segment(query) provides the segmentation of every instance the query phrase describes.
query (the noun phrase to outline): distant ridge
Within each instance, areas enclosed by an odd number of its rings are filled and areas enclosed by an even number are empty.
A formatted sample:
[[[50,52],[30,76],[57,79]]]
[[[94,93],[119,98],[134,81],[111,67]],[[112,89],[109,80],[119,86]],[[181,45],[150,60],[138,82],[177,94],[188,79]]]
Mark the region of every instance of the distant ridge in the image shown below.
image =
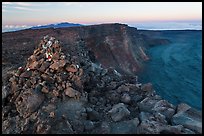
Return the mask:
[[[69,27],[82,26],[84,26],[82,24],[78,24],[65,22],[61,22],[63,23],[53,24],[39,26],[35,26],[30,28],[31,29],[36,29],[49,28],[58,28]]]

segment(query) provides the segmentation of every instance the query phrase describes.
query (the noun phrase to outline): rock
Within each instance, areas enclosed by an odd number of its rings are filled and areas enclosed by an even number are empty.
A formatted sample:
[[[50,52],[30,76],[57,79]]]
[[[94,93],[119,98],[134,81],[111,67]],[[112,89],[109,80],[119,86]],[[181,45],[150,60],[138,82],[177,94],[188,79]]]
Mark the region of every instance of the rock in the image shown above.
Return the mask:
[[[55,110],[56,109],[56,105],[52,104],[48,104],[47,106],[43,106],[42,109],[47,112],[49,113]]]
[[[183,127],[182,132],[184,134],[196,134],[196,133],[189,129]]]
[[[16,100],[16,102],[15,102],[17,110],[20,114],[21,115],[25,118],[26,117],[36,110],[38,109],[38,108],[44,100],[44,96],[39,94],[33,93],[29,91],[24,94],[20,94]]]
[[[27,87],[30,88],[31,88],[32,85],[30,80],[27,80],[26,83]]]
[[[86,108],[87,114],[87,118],[92,121],[96,121],[100,120],[100,116],[99,113],[91,108]]]
[[[50,134],[75,134],[75,132],[73,130],[71,125],[68,120],[61,119],[61,120],[56,121],[56,122],[52,127],[50,130]]]
[[[78,133],[82,133],[84,130],[84,126],[83,122],[82,122],[79,120],[75,120],[71,123],[72,125],[73,130],[74,130]]]
[[[121,103],[114,105],[110,111],[107,112],[112,116],[110,117],[114,120],[113,121],[117,122],[115,121],[120,121],[121,120],[127,116],[130,115],[130,111],[128,110],[124,104],[125,103]]]
[[[9,88],[8,86],[3,86],[2,89],[2,102],[3,104],[6,98],[10,93]]]
[[[182,104],[178,104],[176,109],[178,109],[176,111],[177,113],[184,112],[191,108],[190,106],[184,103],[180,103]]]
[[[158,99],[154,99],[154,97],[147,97],[144,99],[138,104],[140,111],[151,112],[152,112],[152,109],[159,100]]]
[[[48,75],[46,74],[42,74],[41,76],[43,79],[44,80],[48,82],[53,83],[54,81],[54,79]]]
[[[57,53],[54,53],[52,57],[53,61],[58,61],[60,58],[60,56],[59,52],[55,52]]]
[[[108,72],[108,70],[106,69],[102,69],[100,74],[101,76],[105,76]]]
[[[159,134],[167,125],[167,121],[165,120],[165,116],[159,113],[155,113],[153,114],[149,113],[141,112],[139,116],[141,122],[139,126],[137,128],[137,134]]]
[[[94,127],[94,123],[90,120],[86,120],[84,123],[85,130],[92,130]]]
[[[51,111],[53,112],[50,112],[49,117],[54,118],[55,116],[55,112]]]
[[[141,88],[142,90],[147,92],[152,90],[153,88],[152,84],[150,83],[146,83],[148,84],[143,84]]]
[[[172,126],[169,125],[165,127],[164,126],[163,130],[160,131],[160,134],[182,134],[183,125],[182,127],[182,125]]]
[[[74,73],[78,71],[77,67],[75,66],[77,65],[72,65],[74,64],[71,65],[67,67],[66,68],[67,71],[70,72]]]
[[[98,134],[109,134],[110,133],[110,129],[111,129],[109,124],[107,123],[109,122],[103,121],[101,124],[100,128],[97,133]]]
[[[49,67],[54,70],[59,70],[59,68],[63,68],[65,66],[66,62],[65,60],[58,60],[60,61],[56,61]]]
[[[38,84],[38,86],[37,84],[34,91],[39,94],[40,93],[42,89],[42,85]]]
[[[133,102],[133,103],[137,103],[143,99],[143,97],[139,95],[133,95],[131,98]]]
[[[66,87],[68,88],[65,90],[65,95],[70,96],[68,97],[73,97],[79,99],[79,98],[81,95],[81,93],[70,87]]]
[[[37,61],[32,62],[29,66],[29,67],[31,70],[36,69],[39,67],[39,62]]]
[[[107,90],[111,90],[116,89],[117,85],[117,82],[113,81],[111,82],[106,86]]]
[[[46,72],[44,71],[50,66],[50,62],[46,61],[44,61],[41,66],[38,70],[42,72]]]
[[[113,91],[110,91],[106,93],[106,97],[112,102],[117,103],[120,101],[120,96],[117,92]]]
[[[127,86],[123,85],[119,86],[121,87],[118,87],[117,91],[118,93],[125,92],[129,92],[129,88]]]
[[[139,118],[141,122],[144,121],[148,120],[148,118],[152,115],[150,113],[146,112],[140,112],[139,117]]]
[[[32,74],[32,71],[26,71],[24,72],[19,76],[25,78],[30,78]]]
[[[126,121],[117,122],[111,123],[111,129],[110,133],[113,134],[134,134],[136,133],[136,129],[139,123],[139,122],[138,118],[134,118],[134,119]]]
[[[130,103],[131,99],[131,98],[128,93],[124,93],[121,98],[121,101],[124,103]]]
[[[170,120],[173,115],[174,115],[175,111],[175,107],[171,104],[169,103],[165,100],[161,100],[157,102],[156,102],[152,110],[153,111],[158,112],[164,115],[165,117],[166,115],[167,120]]]
[[[183,125],[184,127],[194,131],[201,134],[202,132],[202,113],[192,108],[189,109],[185,111],[181,112],[180,112],[176,114],[172,117],[171,121],[173,125]]]
[[[44,86],[41,91],[44,93],[48,93],[49,91],[48,87],[46,86]]]

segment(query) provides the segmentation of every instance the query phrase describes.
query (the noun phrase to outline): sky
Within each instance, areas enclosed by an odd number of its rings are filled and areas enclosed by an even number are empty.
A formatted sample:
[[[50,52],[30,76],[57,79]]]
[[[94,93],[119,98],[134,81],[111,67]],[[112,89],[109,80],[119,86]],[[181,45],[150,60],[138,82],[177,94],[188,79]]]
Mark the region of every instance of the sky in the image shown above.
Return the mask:
[[[157,26],[164,26],[160,29],[165,29],[165,25],[175,29],[180,26],[177,24],[182,24],[186,27],[197,27],[202,29],[201,25],[202,23],[202,2],[2,2],[2,29],[23,28],[40,25],[64,22],[77,23],[87,25],[107,23],[123,23],[127,24],[131,26],[141,27],[145,27],[151,29],[157,29]]]

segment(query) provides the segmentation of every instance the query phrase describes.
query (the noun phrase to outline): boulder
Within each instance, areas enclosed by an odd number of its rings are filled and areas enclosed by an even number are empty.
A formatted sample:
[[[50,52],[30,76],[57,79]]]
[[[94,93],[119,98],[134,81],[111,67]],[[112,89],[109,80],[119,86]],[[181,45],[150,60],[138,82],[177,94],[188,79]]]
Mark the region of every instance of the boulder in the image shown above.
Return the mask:
[[[183,125],[184,127],[194,131],[201,134],[202,132],[202,114],[201,112],[194,109],[195,108],[191,108],[187,110],[186,111],[180,112],[176,114],[172,117],[171,121],[173,125]]]
[[[138,118],[133,118],[135,119],[125,121],[117,122],[115,122],[111,123],[111,129],[110,133],[113,134],[134,134],[136,133],[136,129],[139,123],[139,122]]]
[[[169,121],[174,114],[175,112],[175,107],[171,104],[169,103],[165,100],[161,100],[157,102],[156,102],[153,108],[152,107],[152,111],[158,112],[164,115],[165,117],[166,115],[166,117]]]
[[[140,111],[151,112],[153,112],[152,109],[159,100],[154,98],[155,97],[147,97],[144,99],[138,104]]]
[[[48,82],[49,82],[53,83],[54,81],[54,79],[48,75],[46,74],[42,74],[41,76],[43,79],[44,80]]]
[[[126,104],[130,103],[131,99],[131,98],[128,93],[124,93],[123,95],[122,93],[121,100],[123,103],[128,103]]]
[[[94,124],[91,120],[87,120],[84,122],[84,126],[85,130],[88,130],[89,131],[93,129],[94,128]]]
[[[46,72],[44,71],[50,66],[50,62],[46,61],[44,61],[41,66],[38,70],[42,72]]]
[[[104,121],[101,123],[101,126],[99,128],[96,132],[98,134],[110,134],[110,129],[111,131],[110,124],[108,122]]]
[[[16,105],[17,110],[20,114],[22,116],[25,118],[33,112],[35,112],[39,107],[44,100],[44,95],[35,93],[33,91],[29,90],[29,91],[19,95],[17,98],[15,103]]]
[[[142,90],[147,92],[152,90],[153,88],[152,84],[150,83],[146,83],[148,84],[143,84],[141,88]]]
[[[39,62],[37,61],[32,62],[29,66],[29,67],[31,70],[36,69],[39,67]]]
[[[60,56],[59,52],[55,52],[57,53],[54,53],[52,57],[53,61],[58,61],[60,58]]]
[[[78,71],[77,67],[75,67],[77,66],[73,64],[67,67],[66,68],[67,71],[70,72],[74,73]]]
[[[124,85],[120,85],[122,86],[118,87],[117,91],[118,93],[125,92],[129,92],[129,87],[128,87]]]
[[[93,109],[88,107],[87,109],[86,107],[87,117],[88,119],[92,121],[96,121],[100,120],[100,116],[98,112]]]
[[[32,75],[32,71],[28,70],[30,71],[26,71],[21,74],[20,77],[26,78],[30,78]]]
[[[107,112],[112,116],[110,117],[114,120],[113,121],[117,122],[115,121],[120,121],[121,120],[127,116],[130,115],[130,111],[128,110],[124,104],[125,103],[121,103],[114,105],[110,111]]]
[[[165,127],[164,126],[163,130],[160,131],[160,134],[182,134],[182,132],[183,126],[181,125],[171,126],[169,125]]]
[[[113,90],[111,91],[106,92],[106,98],[108,98],[111,102],[116,103],[118,103],[120,100],[120,94]]]
[[[141,122],[139,126],[137,128],[137,134],[160,134],[160,133],[167,125],[167,121],[165,120],[165,116],[159,113],[154,113],[154,114],[143,112],[142,111],[139,115],[139,118]]]
[[[63,68],[65,66],[66,62],[65,60],[58,60],[60,61],[56,61],[49,67],[54,70],[59,70],[59,68]]]
[[[176,111],[177,113],[184,112],[191,108],[190,106],[184,103],[180,103],[182,104],[178,104],[176,109],[178,109]]]
[[[46,86],[44,86],[41,91],[44,93],[48,93],[49,91],[48,87]]]
[[[67,89],[65,91],[65,95],[66,95],[73,98],[74,97],[75,98],[79,98],[81,95],[81,93],[71,87],[67,87]]]

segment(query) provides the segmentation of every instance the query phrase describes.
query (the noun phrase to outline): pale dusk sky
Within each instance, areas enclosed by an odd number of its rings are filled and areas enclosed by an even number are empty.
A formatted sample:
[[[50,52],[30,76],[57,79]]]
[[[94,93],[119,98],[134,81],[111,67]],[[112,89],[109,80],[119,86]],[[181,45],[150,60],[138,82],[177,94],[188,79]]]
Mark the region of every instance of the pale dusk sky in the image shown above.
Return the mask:
[[[145,24],[159,22],[167,23],[176,22],[187,22],[188,24],[192,22],[197,22],[202,23],[202,2],[2,2],[2,28],[17,27],[24,27],[57,23],[64,22],[77,23],[87,25],[93,24],[112,23],[123,23],[131,25],[144,23]]]

